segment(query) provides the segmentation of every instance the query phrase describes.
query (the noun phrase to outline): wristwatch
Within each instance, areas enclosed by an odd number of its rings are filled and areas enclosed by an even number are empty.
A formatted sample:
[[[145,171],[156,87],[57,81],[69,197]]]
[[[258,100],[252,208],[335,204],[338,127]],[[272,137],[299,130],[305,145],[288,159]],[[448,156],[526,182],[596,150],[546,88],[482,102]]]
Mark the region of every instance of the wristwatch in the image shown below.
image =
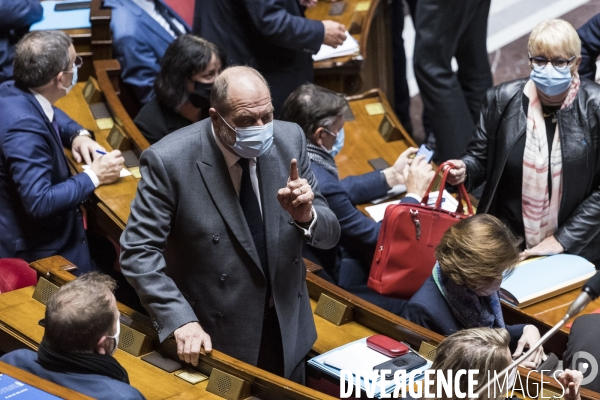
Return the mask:
[[[70,140],[72,143],[74,139],[79,136],[85,136],[89,137],[93,140],[95,140],[95,138],[92,132],[91,132],[86,129],[81,129],[71,136]]]

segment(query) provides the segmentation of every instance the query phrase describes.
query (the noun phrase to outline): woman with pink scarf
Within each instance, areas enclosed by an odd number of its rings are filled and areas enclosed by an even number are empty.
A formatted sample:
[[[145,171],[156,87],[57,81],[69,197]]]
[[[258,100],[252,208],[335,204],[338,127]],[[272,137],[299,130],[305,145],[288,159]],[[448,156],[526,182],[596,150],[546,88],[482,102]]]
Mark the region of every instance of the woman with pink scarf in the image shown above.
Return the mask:
[[[465,183],[470,191],[485,183],[478,209],[478,213],[489,213],[504,221],[515,234],[524,238],[521,259],[536,255],[548,255],[566,252],[583,256],[592,262],[600,260],[600,86],[593,82],[579,79],[577,69],[581,61],[581,43],[576,31],[568,22],[556,19],[539,23],[531,33],[528,44],[528,57],[531,70],[529,78],[504,83],[490,89],[483,100],[479,123],[462,159],[453,161],[458,168],[450,173],[450,184]]]

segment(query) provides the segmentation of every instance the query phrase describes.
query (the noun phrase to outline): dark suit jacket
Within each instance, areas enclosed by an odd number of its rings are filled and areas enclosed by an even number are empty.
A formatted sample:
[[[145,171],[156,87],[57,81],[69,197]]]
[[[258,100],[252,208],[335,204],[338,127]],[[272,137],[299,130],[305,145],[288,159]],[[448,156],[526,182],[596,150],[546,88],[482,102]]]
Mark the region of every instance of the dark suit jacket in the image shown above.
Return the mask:
[[[143,400],[144,396],[135,388],[127,384],[103,375],[93,374],[80,374],[56,372],[44,369],[37,361],[37,353],[33,351],[25,349],[21,349],[9,353],[1,357],[0,361],[4,362],[31,373],[42,378],[94,398],[102,400],[115,400],[119,399],[128,400]]]
[[[114,55],[121,65],[121,77],[124,82],[130,85],[141,103],[147,103],[153,96],[153,84],[156,76],[160,71],[160,61],[168,46],[174,39],[167,31],[142,9],[130,0],[104,0],[104,6],[112,9],[112,17],[110,26],[113,36],[113,47]],[[190,29],[185,22],[161,0],[156,0],[160,7],[163,7],[189,31]]]
[[[155,97],[143,106],[133,121],[150,144],[154,144],[167,135],[191,124],[192,122],[188,120],[175,111],[161,105],[158,101]]]
[[[93,182],[86,174],[71,176],[63,149],[71,146],[70,137],[82,127],[58,109],[54,108],[55,117],[60,129],[60,139],[35,97],[29,90],[17,88],[13,82],[6,82],[0,86],[0,211],[0,257],[20,257],[29,262],[58,254],[77,265],[79,273],[89,270],[91,265],[79,204],[95,190]]]
[[[290,93],[302,84],[313,81],[312,55],[319,50],[324,38],[324,28],[321,22],[304,18],[304,12],[297,0],[196,0],[194,24],[194,33],[214,43],[226,52],[228,64],[247,65],[257,69],[266,79],[270,86],[276,115],[280,114],[283,103]]]
[[[12,78],[13,72],[12,63],[13,47],[23,34],[27,32],[31,24],[42,18],[43,10],[39,0],[0,0],[0,83]]]
[[[445,336],[448,336],[464,328],[454,315],[447,302],[437,287],[433,277],[429,277],[410,300],[402,313],[404,318],[423,327]],[[523,333],[524,324],[508,325],[506,327],[510,335],[511,339],[510,345],[511,351],[515,350],[518,341]]]
[[[314,175],[310,172],[304,133],[296,124],[274,121],[274,145],[258,159],[258,173],[264,219],[269,276],[265,276],[225,161],[212,132],[209,118],[170,134],[142,154],[140,162],[142,176],[127,225],[121,237],[121,264],[124,275],[134,287],[153,320],[161,341],[182,325],[196,320],[211,337],[214,348],[241,360],[256,365],[261,337],[267,279],[270,283],[282,335],[286,378],[308,352],[317,338],[305,281],[306,268],[302,260],[303,235],[277,201],[277,191],[286,185],[291,158],[297,158],[300,177],[306,178],[315,192],[314,207],[318,216],[315,230],[310,242],[315,247],[332,248],[339,239],[339,224],[319,191]]]
[[[316,249],[310,246],[305,246],[309,258],[325,268],[330,273],[338,270],[342,262],[342,252],[338,250],[340,246],[345,248],[349,254],[362,263],[368,271],[372,260],[381,227],[381,222],[376,222],[357,209],[356,205],[366,203],[386,195],[388,187],[384,177],[379,170],[357,176],[350,176],[344,179],[340,180],[334,175],[315,163],[311,163],[311,169],[318,181],[321,192],[339,221],[341,229],[341,235],[338,246],[328,250]],[[418,203],[415,198],[405,197],[402,202],[411,202]]]
[[[577,30],[578,33],[581,40],[581,52],[582,60],[578,70],[581,77],[594,81],[596,73],[596,60],[600,54],[600,14],[597,14]]]

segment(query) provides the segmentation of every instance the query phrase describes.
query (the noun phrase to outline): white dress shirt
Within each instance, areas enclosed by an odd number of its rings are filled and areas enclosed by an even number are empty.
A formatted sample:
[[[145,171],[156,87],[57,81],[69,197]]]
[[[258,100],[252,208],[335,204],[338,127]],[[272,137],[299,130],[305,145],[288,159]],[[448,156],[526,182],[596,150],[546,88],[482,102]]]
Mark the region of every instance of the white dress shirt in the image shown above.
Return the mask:
[[[54,112],[53,107],[50,101],[40,94],[31,89],[29,90],[34,96],[42,108],[42,109],[49,120],[52,123],[54,119]],[[95,187],[99,186],[100,182],[95,172],[90,169],[82,171],[89,176],[93,183]],[[55,132],[61,142],[62,143],[59,132]]]
[[[231,179],[237,194],[239,195],[241,186],[242,172],[242,168],[238,163],[238,161],[241,157],[225,148],[218,138],[216,136],[213,125],[211,123],[211,129],[215,140],[225,159]],[[257,163],[256,158],[250,158],[249,161],[250,176],[253,188],[258,200],[258,201],[262,216],[262,208],[259,185],[256,170]],[[295,225],[300,229],[307,238],[310,238],[316,224],[317,216],[316,211],[312,208],[313,219],[307,230],[294,221]]]
[[[177,36],[171,27],[169,23],[162,14],[159,13],[156,9],[154,0],[131,0],[148,14],[174,38],[178,37]],[[173,18],[171,21],[182,33],[185,33],[186,31],[185,27],[177,20]]]

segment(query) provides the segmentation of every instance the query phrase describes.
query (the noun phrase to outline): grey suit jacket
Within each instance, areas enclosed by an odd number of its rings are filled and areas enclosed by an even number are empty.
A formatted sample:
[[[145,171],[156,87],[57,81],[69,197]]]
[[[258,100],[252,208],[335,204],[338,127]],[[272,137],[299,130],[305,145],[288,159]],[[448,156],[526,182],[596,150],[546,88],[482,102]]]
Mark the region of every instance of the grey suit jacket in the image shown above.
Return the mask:
[[[121,264],[124,275],[134,287],[153,320],[161,341],[179,327],[191,321],[198,321],[211,338],[214,348],[251,364],[257,364],[262,329],[266,280],[261,264],[223,156],[212,133],[210,118],[170,134],[145,151],[140,160],[142,179],[138,186],[137,195],[131,206],[131,215],[121,238]],[[286,377],[308,352],[317,338],[305,281],[306,270],[302,258],[303,235],[277,200],[277,190],[286,186],[291,158],[297,158],[300,176],[307,179],[316,195],[313,204],[318,217],[310,245],[326,249],[336,245],[340,234],[339,223],[317,188],[317,182],[309,167],[304,134],[296,124],[274,121],[274,145],[258,159],[258,173],[265,227],[269,277],[282,335]]]

